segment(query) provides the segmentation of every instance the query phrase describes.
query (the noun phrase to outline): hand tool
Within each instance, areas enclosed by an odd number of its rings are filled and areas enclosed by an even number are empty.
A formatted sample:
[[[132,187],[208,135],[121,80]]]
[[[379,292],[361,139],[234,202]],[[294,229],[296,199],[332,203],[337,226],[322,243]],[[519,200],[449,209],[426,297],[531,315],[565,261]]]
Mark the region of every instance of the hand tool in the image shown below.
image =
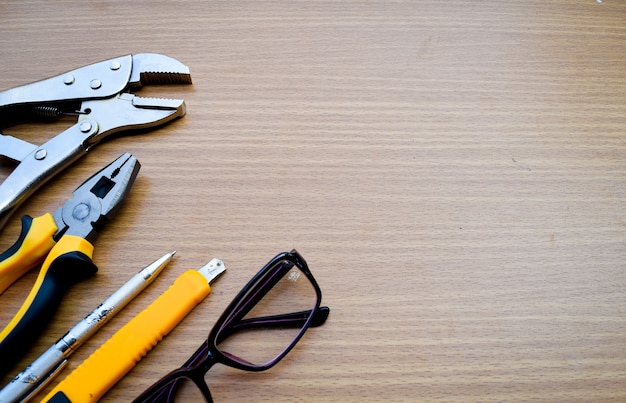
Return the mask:
[[[7,385],[0,392],[0,402],[11,403],[30,400],[40,389],[44,387],[67,365],[69,356],[81,345],[154,280],[172,259],[175,252],[166,254],[148,266],[141,270],[76,325],[20,373]]]
[[[2,229],[15,208],[49,179],[70,165],[101,141],[121,131],[152,128],[183,116],[186,111],[184,100],[141,98],[130,93],[148,84],[192,84],[189,69],[178,60],[159,54],[145,53],[118,57],[82,67],[54,77],[0,92],[0,127],[4,128],[23,121],[42,116],[53,118],[63,115],[78,115],[77,122],[42,145],[38,146],[11,136],[0,134],[0,157],[6,157],[19,163],[0,186],[0,229]]]
[[[117,212],[133,184],[140,168],[138,160],[130,154],[126,153],[86,181],[73,192],[73,197],[52,214],[48,213],[34,219],[29,216],[22,217],[22,231],[16,243],[0,256],[0,281],[3,290],[15,280],[35,265],[43,260],[43,264],[33,287],[23,304],[11,321],[0,333],[0,374],[5,373],[26,350],[43,330],[59,305],[62,296],[71,285],[94,274],[97,270],[92,258],[94,248],[92,243],[97,233]]]
[[[133,368],[136,363],[164,337],[199,303],[211,292],[210,284],[227,269],[220,259],[213,259],[199,270],[189,270],[180,275],[170,287],[149,306],[125,325],[84,361],[44,398],[43,402],[82,402],[95,402],[129,371]]]

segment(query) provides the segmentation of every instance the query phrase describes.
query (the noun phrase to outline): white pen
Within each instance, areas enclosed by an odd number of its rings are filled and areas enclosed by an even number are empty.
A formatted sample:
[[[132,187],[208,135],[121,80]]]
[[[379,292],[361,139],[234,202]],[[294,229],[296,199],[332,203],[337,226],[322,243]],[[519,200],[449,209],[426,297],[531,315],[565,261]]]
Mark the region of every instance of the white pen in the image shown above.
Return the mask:
[[[27,367],[0,391],[0,402],[16,402],[27,401],[57,375],[67,364],[67,357],[71,354],[100,328],[112,317],[153,281],[156,277],[172,259],[176,251],[165,255],[137,273],[99,306],[83,319]]]

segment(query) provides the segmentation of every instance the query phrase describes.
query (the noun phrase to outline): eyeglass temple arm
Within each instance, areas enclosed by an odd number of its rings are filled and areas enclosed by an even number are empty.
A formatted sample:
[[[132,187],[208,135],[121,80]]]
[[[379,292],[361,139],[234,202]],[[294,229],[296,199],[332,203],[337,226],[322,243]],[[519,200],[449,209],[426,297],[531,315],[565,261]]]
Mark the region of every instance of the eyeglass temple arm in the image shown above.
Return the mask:
[[[244,330],[249,328],[262,327],[301,327],[311,314],[311,310],[307,310],[303,311],[284,314],[252,318],[243,320],[232,327],[236,330]],[[330,309],[325,306],[319,308],[314,314],[310,326],[317,327],[324,324],[329,314]]]
[[[319,307],[314,316],[311,322],[310,326],[313,327],[318,327],[324,324],[327,319],[329,315],[330,309],[326,306],[321,306],[323,307]]]
[[[216,341],[218,344],[231,335],[238,331],[260,328],[279,328],[302,327],[311,314],[311,309],[303,311],[285,314],[259,317],[242,320],[229,327],[223,329]],[[317,327],[323,325],[328,317],[330,311],[329,307],[324,306],[319,308],[314,314],[310,324],[311,327]]]

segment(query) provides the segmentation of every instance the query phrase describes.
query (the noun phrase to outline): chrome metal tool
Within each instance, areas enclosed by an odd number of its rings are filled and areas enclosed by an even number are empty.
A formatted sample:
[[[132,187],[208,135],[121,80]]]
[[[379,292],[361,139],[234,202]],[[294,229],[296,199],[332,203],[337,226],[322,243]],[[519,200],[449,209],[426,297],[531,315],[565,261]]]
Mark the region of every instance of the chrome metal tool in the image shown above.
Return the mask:
[[[161,54],[145,53],[119,57],[88,65],[53,77],[0,92],[0,129],[5,129],[19,123],[39,118],[55,118],[61,116],[77,116],[76,123],[40,146],[0,133],[0,157],[5,157],[19,163],[0,186],[0,229],[2,229],[13,212],[23,201],[50,179],[85,154],[94,146],[110,136],[124,131],[151,128],[185,115],[186,109],[183,99],[140,98],[133,93],[145,85],[156,84],[192,84],[189,68],[177,60]]]

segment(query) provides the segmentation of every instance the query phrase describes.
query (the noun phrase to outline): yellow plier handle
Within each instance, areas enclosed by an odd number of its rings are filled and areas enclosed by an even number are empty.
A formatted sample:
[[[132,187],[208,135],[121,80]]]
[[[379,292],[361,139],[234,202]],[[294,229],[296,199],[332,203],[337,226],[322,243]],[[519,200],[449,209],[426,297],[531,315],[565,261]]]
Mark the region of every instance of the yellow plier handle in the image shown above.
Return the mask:
[[[46,214],[35,219],[25,214],[22,218],[22,231],[17,241],[8,249],[0,255],[0,295],[15,281],[35,266],[43,261],[45,257],[55,244],[53,235],[58,229],[53,217],[51,214]]]
[[[49,252],[43,263],[35,284],[17,313],[0,334],[0,373],[6,372],[11,366],[16,358],[29,348],[35,338],[42,332],[59,305],[64,292],[73,284],[94,274],[98,269],[92,261],[93,245],[82,237],[65,235],[55,245],[50,234],[49,241],[53,243],[52,249],[45,241],[45,233],[57,228],[51,216],[47,215],[34,219],[23,230],[19,241],[3,255],[5,259],[0,263],[2,280],[8,285],[26,271],[24,262],[34,265],[42,257],[32,258],[29,253],[40,255],[45,251]],[[22,222],[29,223],[29,217]],[[16,262],[21,259],[22,265]]]

